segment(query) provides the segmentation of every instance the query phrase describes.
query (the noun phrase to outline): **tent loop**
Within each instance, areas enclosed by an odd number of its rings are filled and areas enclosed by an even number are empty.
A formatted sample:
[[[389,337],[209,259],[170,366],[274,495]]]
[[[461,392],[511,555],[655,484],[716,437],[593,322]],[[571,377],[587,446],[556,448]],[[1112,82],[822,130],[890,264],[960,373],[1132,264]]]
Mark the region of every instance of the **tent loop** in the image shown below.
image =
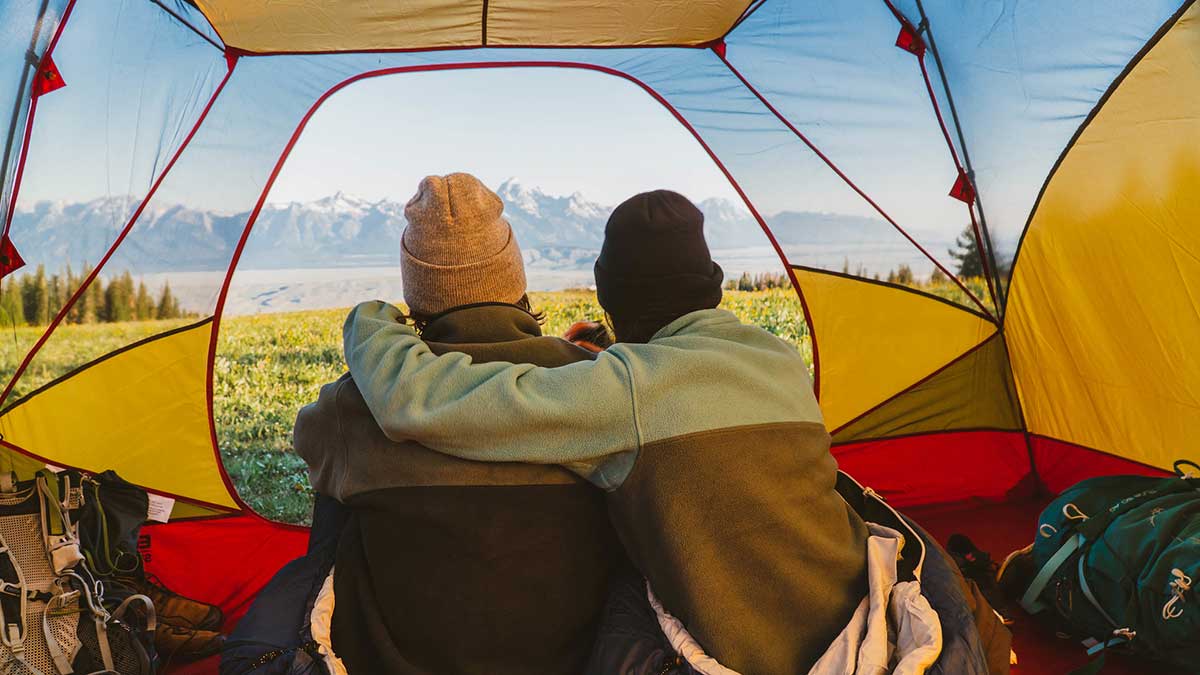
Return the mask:
[[[897,9],[891,0],[884,0],[885,4],[902,27],[895,45],[916,56],[925,86],[939,126],[943,134],[958,174],[948,195],[967,204],[973,236],[980,251],[982,269],[993,304],[997,309],[997,316],[1002,317],[1001,310],[1003,304],[998,293],[999,285],[998,270],[975,184],[975,174],[971,165],[962,130],[933,36],[929,20],[918,0],[921,19],[916,26]],[[948,100],[965,161],[960,161],[958,153],[942,114],[924,59],[927,49],[933,51],[940,78]],[[976,220],[975,209],[979,205],[979,218]]]
[[[770,112],[802,142],[836,175],[865,201],[887,222],[895,229],[963,291],[970,300],[983,311],[993,323],[999,325],[999,320],[989,307],[980,300],[958,277],[929,252],[903,228],[875,201],[846,174],[823,152],[767,99],[758,90],[721,52],[713,51],[730,72],[739,80],[749,93],[755,96],[763,105]]]

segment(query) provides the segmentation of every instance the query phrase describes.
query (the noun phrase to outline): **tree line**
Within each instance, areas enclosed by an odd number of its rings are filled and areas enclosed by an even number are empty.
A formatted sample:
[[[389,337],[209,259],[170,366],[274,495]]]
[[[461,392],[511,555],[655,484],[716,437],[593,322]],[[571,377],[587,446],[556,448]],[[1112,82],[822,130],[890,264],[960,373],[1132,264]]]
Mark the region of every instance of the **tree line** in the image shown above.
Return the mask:
[[[127,269],[122,275],[107,278],[99,276],[90,284],[67,314],[64,321],[75,324],[104,323],[181,318],[190,315],[182,309],[168,282],[154,293],[140,280],[135,283],[132,275]],[[77,276],[68,265],[63,273],[47,274],[42,264],[34,272],[0,278],[0,319],[5,323],[36,326],[47,325],[91,273],[93,268],[86,265]]]

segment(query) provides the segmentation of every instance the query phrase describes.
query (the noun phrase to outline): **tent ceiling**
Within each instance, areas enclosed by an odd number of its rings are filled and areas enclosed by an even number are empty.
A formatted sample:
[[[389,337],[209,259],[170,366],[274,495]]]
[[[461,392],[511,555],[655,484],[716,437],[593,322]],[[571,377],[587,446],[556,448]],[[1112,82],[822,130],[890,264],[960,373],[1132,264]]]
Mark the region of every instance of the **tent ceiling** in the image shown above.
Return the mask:
[[[197,4],[228,46],[252,52],[317,52],[486,46],[553,46],[700,45],[723,37],[747,7],[747,0],[612,0],[604,3],[594,0],[397,0],[392,2],[321,0],[282,0],[255,2],[240,0],[197,0]]]

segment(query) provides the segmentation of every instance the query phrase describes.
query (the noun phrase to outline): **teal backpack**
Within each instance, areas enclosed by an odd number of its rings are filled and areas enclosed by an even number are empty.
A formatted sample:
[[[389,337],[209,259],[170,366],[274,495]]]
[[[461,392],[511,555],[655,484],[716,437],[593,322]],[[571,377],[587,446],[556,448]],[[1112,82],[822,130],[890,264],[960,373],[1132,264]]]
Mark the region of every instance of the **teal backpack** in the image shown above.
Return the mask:
[[[1193,585],[1200,580],[1200,467],[1189,461],[1175,462],[1177,477],[1109,476],[1085,480],[1066,490],[1042,512],[1032,554],[1037,574],[1021,601],[1031,615],[1053,609],[1064,629],[1085,641],[1092,655],[1113,647],[1195,672],[1200,666],[1200,595]],[[1097,672],[1103,665],[1103,656],[1079,672]],[[1183,470],[1190,465],[1196,471],[1190,476]]]

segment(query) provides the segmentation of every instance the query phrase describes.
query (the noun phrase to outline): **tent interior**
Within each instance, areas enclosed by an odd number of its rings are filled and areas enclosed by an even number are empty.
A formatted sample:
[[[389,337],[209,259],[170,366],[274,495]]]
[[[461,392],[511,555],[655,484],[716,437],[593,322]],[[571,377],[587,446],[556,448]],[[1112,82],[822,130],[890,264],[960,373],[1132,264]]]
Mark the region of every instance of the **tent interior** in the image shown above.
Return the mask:
[[[6,346],[0,370],[0,468],[26,476],[46,466],[109,470],[173,502],[170,520],[142,529],[146,567],[181,593],[220,604],[231,627],[278,568],[305,551],[307,528],[258,515],[225,469],[214,401],[222,326],[238,271],[276,244],[254,233],[271,209],[270,193],[324,104],[363,83],[438,73],[516,74],[552,70],[615,78],[686,132],[746,212],[730,242],[757,238],[795,290],[799,310],[792,318],[810,348],[816,390],[840,466],[943,539],[960,531],[999,557],[1032,541],[1040,509],[1059,491],[1087,477],[1116,474],[1167,475],[1174,459],[1195,458],[1200,429],[1200,304],[1200,203],[1200,9],[1190,0],[1048,3],[870,0],[812,3],[795,0],[522,0],[244,3],[237,0],[10,0],[0,5],[0,149],[1,275],[82,262]],[[103,281],[125,272],[190,290],[187,309],[89,341],[76,320]],[[1087,662],[1081,647],[1020,620],[1013,626],[1019,673],[1059,673]],[[950,291],[936,294],[910,279],[880,280],[880,266],[848,264],[847,249],[939,276]],[[942,234],[965,232],[982,268],[968,278],[946,254]],[[1117,659],[1108,672],[1142,672]],[[178,672],[212,672],[212,660]]]

